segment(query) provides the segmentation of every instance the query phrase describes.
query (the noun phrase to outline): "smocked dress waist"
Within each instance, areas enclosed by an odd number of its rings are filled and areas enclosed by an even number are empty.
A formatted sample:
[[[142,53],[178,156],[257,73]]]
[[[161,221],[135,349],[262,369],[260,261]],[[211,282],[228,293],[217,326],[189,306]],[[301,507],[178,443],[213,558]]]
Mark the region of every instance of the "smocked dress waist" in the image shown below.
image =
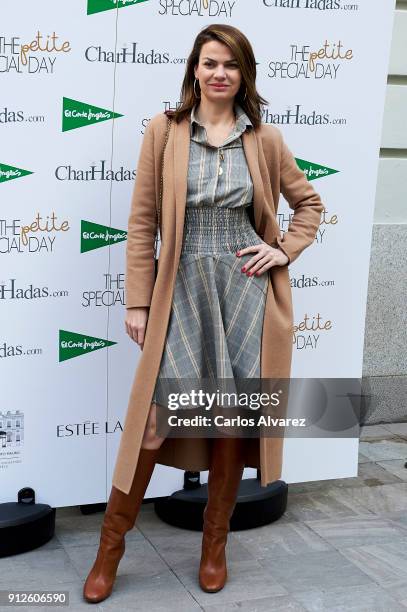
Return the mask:
[[[245,247],[262,242],[251,223],[245,206],[234,208],[203,206],[186,208],[185,214],[183,244],[181,250],[181,255],[192,254],[216,254],[228,252],[235,252]]]

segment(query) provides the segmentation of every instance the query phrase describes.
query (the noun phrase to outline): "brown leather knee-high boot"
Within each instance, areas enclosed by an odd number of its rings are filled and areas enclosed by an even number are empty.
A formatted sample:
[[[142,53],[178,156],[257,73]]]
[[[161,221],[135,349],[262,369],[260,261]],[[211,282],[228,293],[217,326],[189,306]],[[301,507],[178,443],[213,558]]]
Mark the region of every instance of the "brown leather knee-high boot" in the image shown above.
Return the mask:
[[[214,592],[221,590],[226,582],[227,576],[225,549],[231,518],[236,502],[238,490],[244,468],[244,438],[214,438],[212,447],[211,462],[208,478],[208,501],[204,511],[204,523],[202,543],[202,552],[199,573],[199,584],[203,591]]]
[[[89,602],[96,603],[105,599],[111,594],[118,566],[125,550],[125,533],[134,526],[146,490],[154,469],[159,449],[149,449],[141,448],[140,451],[136,470],[129,494],[124,493],[113,486],[111,490],[102,525],[99,548],[95,562],[85,582],[83,592],[84,598]]]

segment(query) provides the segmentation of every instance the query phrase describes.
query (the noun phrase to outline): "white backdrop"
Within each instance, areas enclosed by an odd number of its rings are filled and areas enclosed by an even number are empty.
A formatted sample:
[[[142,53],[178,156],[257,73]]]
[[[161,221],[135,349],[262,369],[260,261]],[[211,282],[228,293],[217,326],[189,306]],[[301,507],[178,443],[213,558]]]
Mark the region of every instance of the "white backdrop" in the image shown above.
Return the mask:
[[[160,1],[72,0],[68,3],[19,1],[3,10],[0,34],[0,301],[1,315],[0,364],[2,388],[0,412],[0,502],[14,500],[21,486],[34,487],[38,500],[56,507],[105,501],[111,487],[111,478],[132,382],[141,350],[125,333],[124,273],[127,222],[138,154],[146,124],[157,112],[177,106],[187,57],[197,32],[209,23],[227,22],[241,29],[253,44],[258,70],[257,89],[269,102],[262,121],[278,125],[297,160],[321,196],[326,209],[314,243],[290,268],[296,324],[308,329],[295,332],[292,376],[361,378],[365,312],[371,235],[386,81],[395,0],[310,0]],[[291,439],[286,439],[282,479],[289,482],[356,476],[358,439]],[[168,494],[182,486],[183,471],[158,464],[145,497]],[[281,197],[279,212],[280,229],[286,232],[290,210]]]

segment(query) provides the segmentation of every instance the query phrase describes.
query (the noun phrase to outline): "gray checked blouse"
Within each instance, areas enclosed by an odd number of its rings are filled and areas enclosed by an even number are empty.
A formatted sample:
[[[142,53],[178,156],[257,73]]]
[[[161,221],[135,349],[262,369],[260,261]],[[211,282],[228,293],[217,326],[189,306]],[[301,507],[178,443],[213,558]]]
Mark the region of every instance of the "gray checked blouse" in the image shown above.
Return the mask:
[[[252,130],[252,123],[241,107],[235,103],[235,110],[237,119],[235,128],[220,147],[210,145],[207,139],[206,128],[196,119],[196,106],[192,109],[191,116],[190,132],[191,138],[188,177],[187,207],[206,206],[212,205],[230,207],[248,206],[253,201],[253,187],[244,152],[241,135],[248,126]]]

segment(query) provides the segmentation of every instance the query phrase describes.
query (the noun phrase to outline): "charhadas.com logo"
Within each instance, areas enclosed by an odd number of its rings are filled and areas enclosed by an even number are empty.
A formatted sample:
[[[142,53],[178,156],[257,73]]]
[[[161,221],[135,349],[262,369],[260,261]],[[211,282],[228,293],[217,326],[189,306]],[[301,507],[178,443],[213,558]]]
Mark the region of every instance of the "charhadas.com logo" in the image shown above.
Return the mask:
[[[299,158],[295,158],[298,166],[304,173],[309,181],[325,177],[332,174],[339,172],[339,170],[334,169]]]
[[[97,224],[90,221],[82,220],[81,223],[81,245],[80,252],[82,253],[121,242],[127,239],[127,231],[117,229],[103,225]]]
[[[89,15],[118,8],[122,8],[128,6],[142,3],[149,0],[88,0],[87,7],[87,14]]]
[[[86,103],[65,97],[63,97],[62,130],[63,132],[110,120],[117,118],[124,116],[123,115],[104,108],[99,107]]]
[[[59,362],[65,361],[91,352],[117,344],[116,342],[100,338],[65,330],[59,330]]]
[[[0,163],[0,183],[19,178],[33,173],[33,172],[16,167],[9,165]]]

